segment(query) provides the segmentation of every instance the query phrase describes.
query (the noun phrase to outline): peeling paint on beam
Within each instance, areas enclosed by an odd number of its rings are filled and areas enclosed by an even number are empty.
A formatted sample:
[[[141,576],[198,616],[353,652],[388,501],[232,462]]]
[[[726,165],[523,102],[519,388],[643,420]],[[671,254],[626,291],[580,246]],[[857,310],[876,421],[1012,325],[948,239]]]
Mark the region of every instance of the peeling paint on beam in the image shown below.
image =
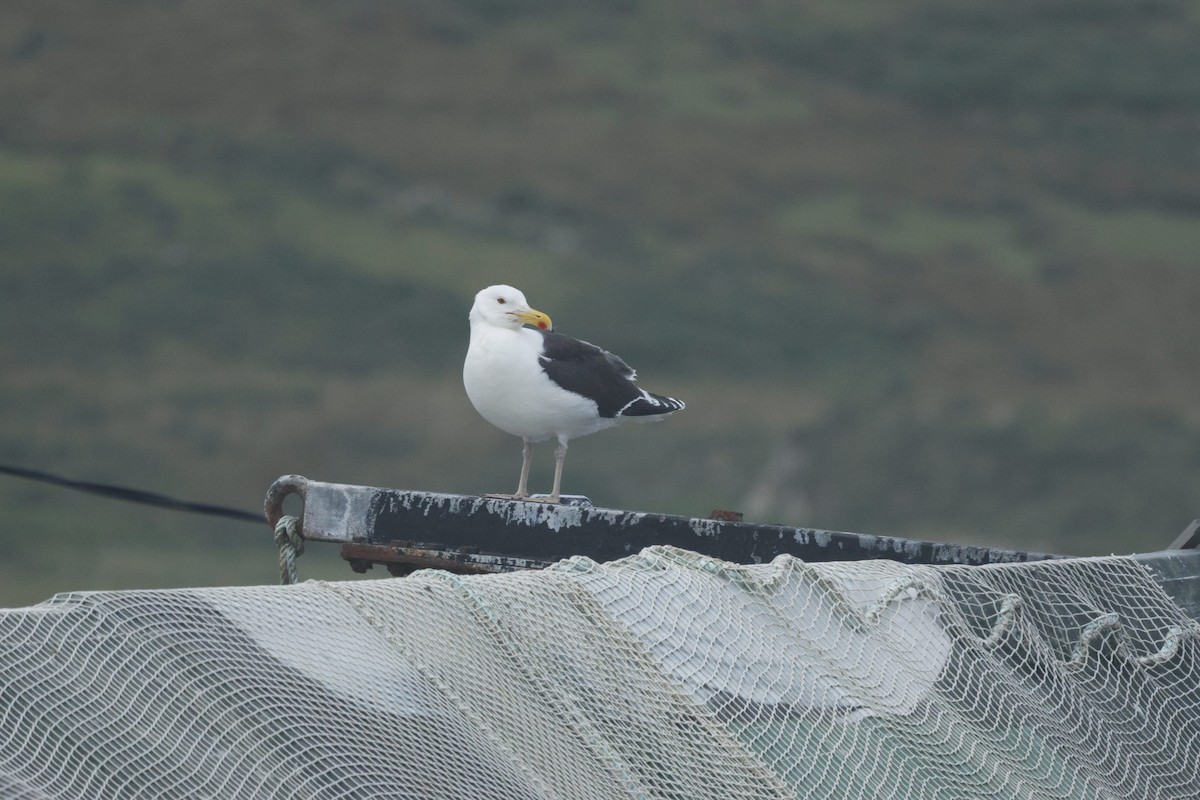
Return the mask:
[[[910,563],[979,564],[1044,560],[1055,555],[802,528],[609,509],[580,505],[571,506],[483,497],[322,483],[288,475],[270,488],[266,506],[268,520],[273,526],[282,514],[282,499],[294,493],[303,499],[302,534],[309,540],[389,545],[398,540],[414,543],[438,542],[423,548],[441,550],[467,547],[493,556],[551,562],[578,555],[605,562],[630,555],[654,544],[672,545],[736,563],[763,563],[784,552],[809,561],[835,561],[879,558]]]

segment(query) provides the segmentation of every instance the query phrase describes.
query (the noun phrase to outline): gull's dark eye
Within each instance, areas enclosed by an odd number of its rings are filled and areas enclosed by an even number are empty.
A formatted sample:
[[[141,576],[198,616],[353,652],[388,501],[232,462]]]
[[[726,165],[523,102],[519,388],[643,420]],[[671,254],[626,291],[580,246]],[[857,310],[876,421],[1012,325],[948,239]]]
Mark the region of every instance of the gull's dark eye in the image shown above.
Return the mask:
[[[500,304],[505,304],[506,300],[503,298],[497,298],[497,302]]]

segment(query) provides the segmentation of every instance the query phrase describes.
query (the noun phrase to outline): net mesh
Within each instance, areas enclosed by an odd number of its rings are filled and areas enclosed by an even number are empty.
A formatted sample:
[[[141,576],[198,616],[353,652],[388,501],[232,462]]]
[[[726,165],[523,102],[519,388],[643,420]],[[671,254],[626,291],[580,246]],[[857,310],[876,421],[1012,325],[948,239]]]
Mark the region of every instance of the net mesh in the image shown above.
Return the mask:
[[[65,594],[33,607],[0,612],[0,796],[25,798],[219,797],[568,798],[1195,798],[1200,787],[1196,625],[1132,559],[1105,558],[980,567],[907,566],[885,561],[810,564],[785,556],[763,565],[739,566],[661,546],[608,565],[577,557],[540,572],[468,577],[427,570],[403,579],[261,587]]]

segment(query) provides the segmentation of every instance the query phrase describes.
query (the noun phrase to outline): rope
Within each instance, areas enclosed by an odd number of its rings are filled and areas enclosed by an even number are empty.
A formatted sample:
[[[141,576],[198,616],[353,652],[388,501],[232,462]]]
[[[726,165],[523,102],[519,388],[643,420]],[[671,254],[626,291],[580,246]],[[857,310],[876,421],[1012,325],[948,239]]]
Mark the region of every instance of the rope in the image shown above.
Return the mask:
[[[280,550],[279,563],[281,585],[297,584],[299,580],[296,565],[296,558],[304,552],[304,539],[300,529],[300,520],[292,516],[283,516],[275,526],[274,540],[279,546]]]
[[[114,499],[156,507],[222,517],[235,520],[262,524],[261,515],[219,505],[182,500],[155,493],[115,485],[75,480],[36,470],[0,464],[0,474],[8,475],[90,493]]]

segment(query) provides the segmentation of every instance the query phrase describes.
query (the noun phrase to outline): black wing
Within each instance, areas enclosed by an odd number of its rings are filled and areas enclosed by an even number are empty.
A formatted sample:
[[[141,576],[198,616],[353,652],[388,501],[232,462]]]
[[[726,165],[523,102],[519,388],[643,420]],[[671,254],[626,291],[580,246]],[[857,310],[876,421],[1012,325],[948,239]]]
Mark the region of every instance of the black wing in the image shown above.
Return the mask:
[[[596,346],[553,331],[539,331],[543,338],[544,351],[539,360],[549,378],[562,388],[589,398],[596,402],[601,416],[610,418],[618,416],[641,416],[667,413],[683,408],[683,403],[672,398],[662,397],[645,392],[635,384],[636,372],[619,357]]]

